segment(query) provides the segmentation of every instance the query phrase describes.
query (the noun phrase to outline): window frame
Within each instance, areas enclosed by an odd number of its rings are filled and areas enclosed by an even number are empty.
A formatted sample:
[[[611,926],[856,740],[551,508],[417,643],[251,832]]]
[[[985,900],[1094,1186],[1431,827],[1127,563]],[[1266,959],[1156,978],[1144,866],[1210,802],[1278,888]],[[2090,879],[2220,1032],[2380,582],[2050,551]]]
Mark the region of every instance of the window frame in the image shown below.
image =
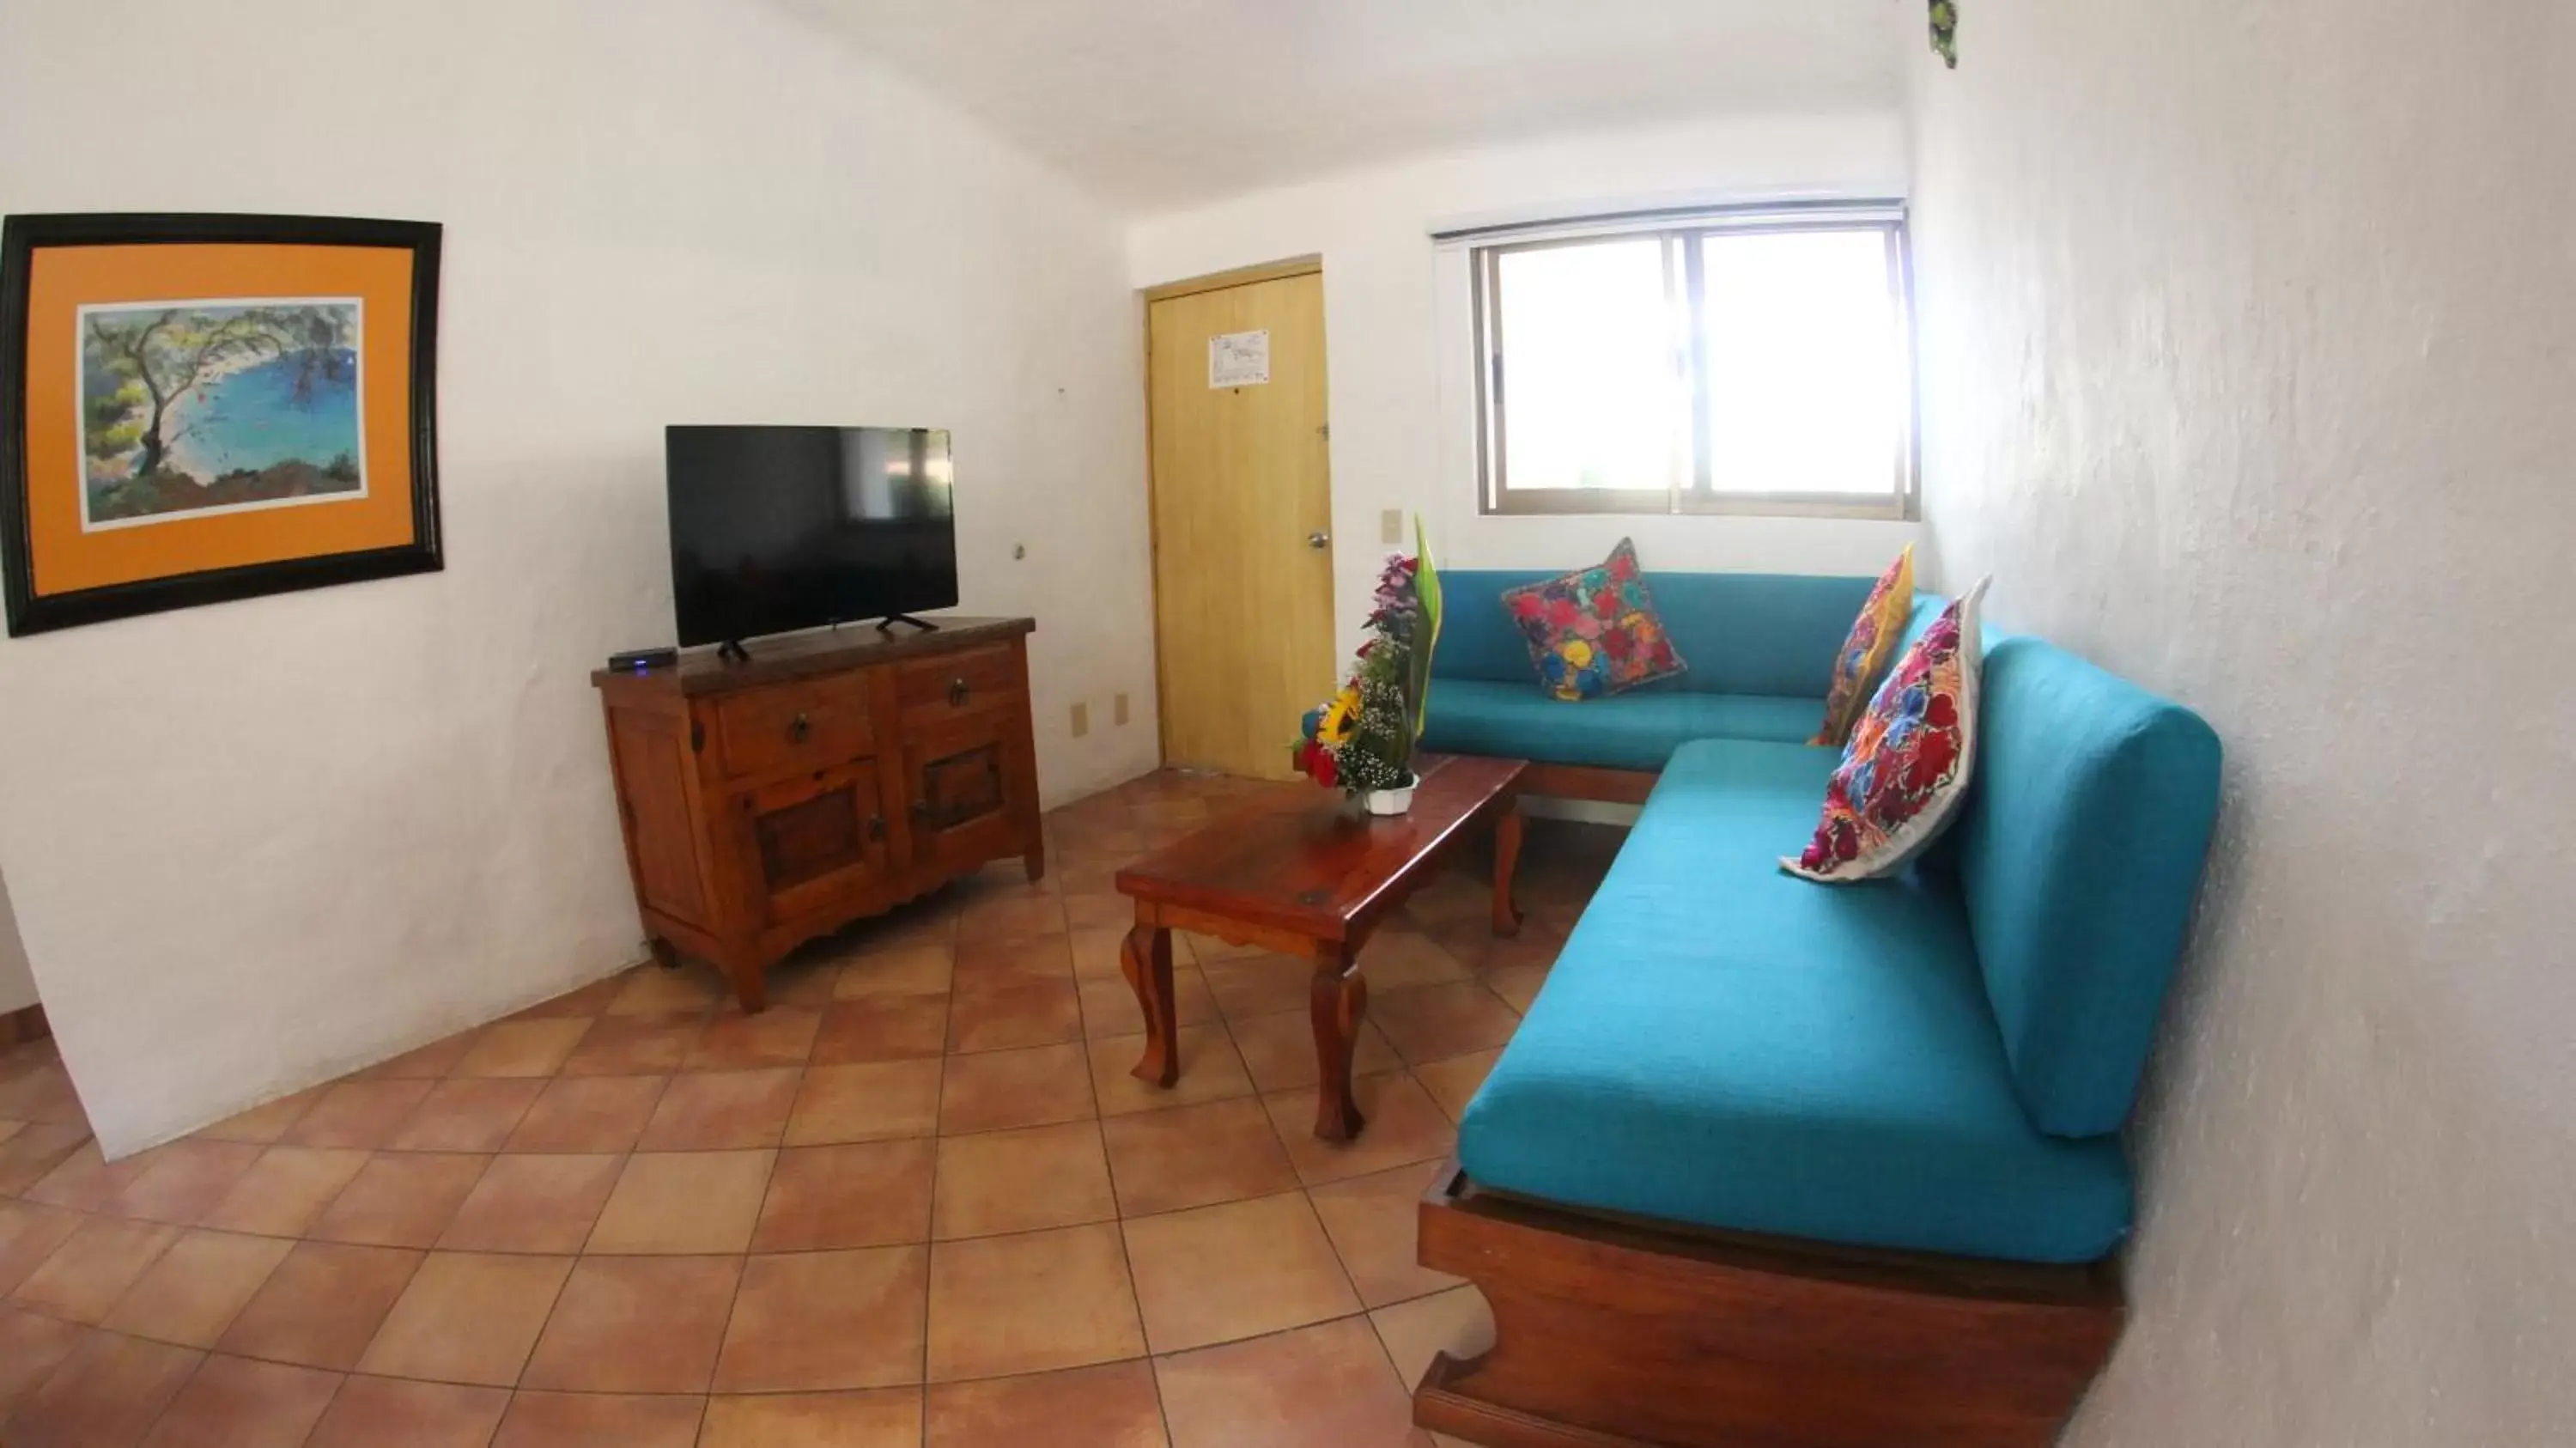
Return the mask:
[[[1882,203],[1865,206],[1658,213],[1515,229],[1469,246],[1478,504],[1482,515],[1727,515],[1914,520],[1919,517],[1919,399],[1911,283],[1910,236],[1903,208]],[[1706,345],[1703,237],[1762,233],[1878,231],[1884,236],[1889,301],[1901,333],[1904,403],[1899,412],[1891,491],[1859,493],[1717,491],[1712,484]],[[1499,260],[1512,253],[1651,237],[1661,243],[1667,293],[1682,332],[1672,348],[1676,380],[1688,402],[1675,419],[1687,414],[1688,437],[1675,439],[1673,477],[1664,489],[1508,488],[1506,476]]]

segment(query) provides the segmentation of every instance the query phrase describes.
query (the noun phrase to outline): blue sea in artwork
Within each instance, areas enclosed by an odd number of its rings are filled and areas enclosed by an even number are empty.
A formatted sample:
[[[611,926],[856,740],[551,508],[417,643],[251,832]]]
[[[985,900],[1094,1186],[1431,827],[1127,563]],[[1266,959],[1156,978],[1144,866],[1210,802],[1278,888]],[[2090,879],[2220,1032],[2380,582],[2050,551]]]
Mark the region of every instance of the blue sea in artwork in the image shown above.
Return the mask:
[[[300,461],[321,467],[340,457],[361,458],[355,352],[340,348],[329,367],[316,367],[310,357],[287,355],[217,378],[183,400],[175,413],[182,434],[172,446],[171,459],[182,470],[204,481],[243,471],[258,472],[284,462]]]

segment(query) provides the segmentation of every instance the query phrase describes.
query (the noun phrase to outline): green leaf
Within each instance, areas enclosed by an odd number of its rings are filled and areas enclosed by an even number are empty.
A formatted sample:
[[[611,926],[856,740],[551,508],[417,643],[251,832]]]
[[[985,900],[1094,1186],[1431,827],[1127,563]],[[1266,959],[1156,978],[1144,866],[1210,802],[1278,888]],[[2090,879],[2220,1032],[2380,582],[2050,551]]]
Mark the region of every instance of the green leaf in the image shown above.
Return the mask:
[[[1421,517],[1418,513],[1413,517],[1417,557],[1415,581],[1420,614],[1413,646],[1409,695],[1411,735],[1418,741],[1425,725],[1431,665],[1443,619],[1443,598],[1440,580]]]

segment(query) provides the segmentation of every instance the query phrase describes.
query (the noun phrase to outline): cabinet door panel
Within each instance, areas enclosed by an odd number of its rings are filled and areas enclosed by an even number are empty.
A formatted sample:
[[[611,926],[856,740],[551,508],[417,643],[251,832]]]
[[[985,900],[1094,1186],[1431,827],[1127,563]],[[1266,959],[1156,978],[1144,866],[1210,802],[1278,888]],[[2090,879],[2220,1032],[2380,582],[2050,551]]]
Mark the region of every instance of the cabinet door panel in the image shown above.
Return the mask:
[[[1019,765],[1012,738],[1021,725],[1016,710],[997,710],[969,716],[931,728],[913,727],[905,747],[908,794],[912,802],[911,837],[917,865],[945,874],[972,868],[988,858],[1013,852],[1019,828],[1011,807],[1025,786],[1014,778]]]
[[[746,838],[762,915],[767,923],[778,924],[883,888],[886,872],[885,830],[876,761],[864,760],[735,795],[735,804]]]

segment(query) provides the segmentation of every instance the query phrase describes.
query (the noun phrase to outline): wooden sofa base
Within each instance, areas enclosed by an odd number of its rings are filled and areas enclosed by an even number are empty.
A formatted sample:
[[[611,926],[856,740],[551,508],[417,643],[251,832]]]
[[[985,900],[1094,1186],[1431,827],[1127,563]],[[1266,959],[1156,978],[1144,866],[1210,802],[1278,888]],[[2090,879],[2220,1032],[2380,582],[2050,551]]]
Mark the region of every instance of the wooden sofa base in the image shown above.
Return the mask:
[[[1661,775],[1656,771],[1642,771],[1580,765],[1533,763],[1527,766],[1521,775],[1520,792],[1526,795],[1637,805],[1643,803]]]
[[[1440,1354],[1414,1392],[1415,1424],[1496,1448],[1969,1448],[2046,1448],[2116,1341],[2124,1309],[2113,1263],[2058,1267],[1858,1249],[1601,1217],[1480,1191],[1453,1162],[1435,1179],[1419,1210],[1420,1264],[1473,1280],[1491,1305],[1497,1335],[1490,1351],[1466,1361]]]

